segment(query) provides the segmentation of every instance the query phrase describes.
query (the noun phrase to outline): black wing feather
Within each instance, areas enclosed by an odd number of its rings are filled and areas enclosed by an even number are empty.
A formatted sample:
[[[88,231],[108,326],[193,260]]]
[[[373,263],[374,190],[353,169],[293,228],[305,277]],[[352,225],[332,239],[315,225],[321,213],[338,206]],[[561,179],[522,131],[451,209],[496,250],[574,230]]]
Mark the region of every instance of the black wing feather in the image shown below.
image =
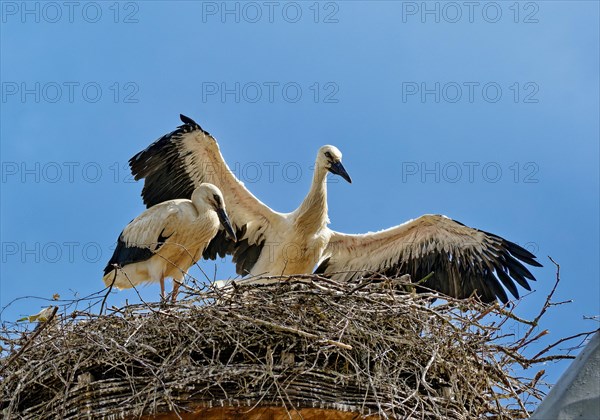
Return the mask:
[[[226,234],[224,230],[220,230],[213,240],[209,244],[203,253],[203,258],[213,260],[219,257],[223,258],[226,254],[233,255],[232,261],[236,264],[236,273],[243,276],[249,274],[256,263],[263,249],[265,241],[263,240],[256,244],[252,244],[246,239],[239,240],[235,242]],[[246,224],[240,228],[236,229],[236,236],[240,238],[244,237],[246,233]]]
[[[236,248],[233,255],[233,262],[236,263],[236,272],[240,275],[245,275],[249,274],[251,270],[256,263],[263,249],[265,241],[264,240],[256,244],[250,244],[247,239],[245,239],[236,243]]]
[[[148,208],[159,203],[173,199],[184,198],[190,199],[195,186],[185,165],[185,158],[190,154],[181,148],[181,140],[184,134],[199,130],[206,135],[210,135],[190,118],[180,114],[183,124],[173,131],[161,137],[145,149],[134,156],[128,161],[135,180],[146,179],[142,192],[143,201]]]
[[[396,261],[388,261],[380,273],[389,276],[409,274],[413,282],[418,282],[433,272],[432,276],[416,287],[418,291],[434,290],[458,298],[466,298],[475,293],[485,302],[489,303],[498,299],[504,303],[509,302],[505,287],[515,298],[519,298],[519,292],[515,282],[527,290],[531,290],[527,280],[536,280],[523,263],[538,267],[543,266],[535,260],[535,255],[518,245],[489,232],[479,231],[488,236],[481,252],[468,249],[444,249],[431,241],[423,244],[417,248],[408,246],[401,252]],[[315,271],[316,274],[328,275],[333,266],[337,267],[335,254],[321,262]],[[359,273],[344,278],[354,279]],[[466,226],[458,221],[453,221],[462,226]]]
[[[123,238],[123,233],[120,234],[114,253],[104,269],[104,276],[115,269],[115,265],[122,268],[127,265],[134,263],[146,261],[152,257],[164,243],[165,237],[162,237],[162,232],[160,233],[157,246],[153,250],[148,247],[142,247],[127,245]]]
[[[228,254],[232,254],[234,249],[234,243],[228,236],[225,230],[221,229],[214,238],[210,241],[208,245],[204,251],[202,257],[205,259],[215,260],[217,257],[224,258]]]

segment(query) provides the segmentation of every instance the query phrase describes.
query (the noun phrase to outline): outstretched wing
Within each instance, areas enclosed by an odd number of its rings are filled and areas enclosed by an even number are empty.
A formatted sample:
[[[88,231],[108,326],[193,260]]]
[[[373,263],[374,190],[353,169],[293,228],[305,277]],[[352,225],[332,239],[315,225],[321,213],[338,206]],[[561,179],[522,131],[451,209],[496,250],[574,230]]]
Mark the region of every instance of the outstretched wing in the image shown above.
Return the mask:
[[[468,227],[442,215],[426,215],[419,218],[381,232],[353,235],[334,232],[316,272],[343,280],[350,280],[355,277],[378,273],[386,275],[407,274],[416,282],[433,273],[422,285],[428,289],[432,289],[453,297],[466,298],[475,293],[485,302],[493,302],[497,298],[505,303],[509,300],[502,284],[518,299],[519,293],[514,282],[531,291],[527,280],[536,280],[522,262],[534,266],[542,266],[535,259],[534,255],[520,246],[496,235]]]
[[[145,261],[151,258],[174,233],[179,228],[186,228],[181,226],[185,222],[178,206],[171,203],[163,203],[147,210],[129,223],[121,233],[118,239],[116,248],[111,258],[104,269],[104,276],[112,271],[115,265],[122,267],[133,263]]]
[[[216,140],[191,119],[181,114],[182,125],[172,132],[161,137],[147,148],[130,159],[129,164],[136,180],[145,179],[142,195],[145,204],[149,207],[164,201],[177,198],[190,198],[193,191],[200,183],[207,182],[216,185],[222,192],[228,211],[229,217],[238,239],[236,244],[221,230],[205,250],[203,257],[214,259],[218,255],[233,254],[238,274],[247,274],[254,265],[265,243],[265,236],[273,225],[283,220],[283,215],[272,210],[250,193],[231,171],[223,159]]]

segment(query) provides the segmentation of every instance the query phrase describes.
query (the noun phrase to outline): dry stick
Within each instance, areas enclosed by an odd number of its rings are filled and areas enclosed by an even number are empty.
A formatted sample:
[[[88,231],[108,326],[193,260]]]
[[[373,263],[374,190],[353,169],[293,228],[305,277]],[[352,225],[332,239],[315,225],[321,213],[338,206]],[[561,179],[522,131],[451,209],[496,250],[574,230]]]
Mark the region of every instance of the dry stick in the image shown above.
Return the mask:
[[[317,335],[293,328],[276,324],[271,322],[257,319],[234,313],[233,315],[243,320],[253,323],[257,323],[263,325],[268,326],[274,329],[291,333],[299,335],[308,338],[314,339],[344,349],[348,350],[352,350],[352,346],[333,340],[327,339],[323,339]]]
[[[50,323],[53,319],[58,310],[58,306],[55,306],[51,314],[42,325],[38,325],[36,331],[32,334],[24,345],[15,353],[14,353],[0,369],[0,375],[5,371],[7,367],[23,353],[26,348],[30,346],[35,339]]]
[[[551,303],[551,299],[555,292],[560,281],[560,266],[551,256],[547,256],[556,267],[556,281],[541,310],[535,319],[531,323],[532,327],[525,335],[515,346],[516,348],[520,348],[534,341],[547,333],[544,331],[534,338],[529,340],[527,339],[533,332],[538,323],[541,318],[551,306],[554,306],[568,302]],[[539,352],[528,361],[531,363],[537,363],[544,361],[562,359],[573,359],[573,356],[563,355],[550,356],[543,358],[539,358],[539,357],[558,345],[566,341],[583,336],[589,336],[600,330],[600,329],[595,329],[597,330],[577,334],[569,337],[563,338],[548,346],[546,348]]]
[[[555,282],[551,291],[547,297],[545,302],[540,312],[536,318],[534,318],[534,324],[536,325],[541,318],[546,312],[551,305],[551,300],[560,282],[560,266],[551,256],[547,256],[550,260],[556,267],[556,278]]]
[[[99,315],[102,315],[105,303],[108,297],[111,292],[117,277],[117,270],[121,268],[117,264],[113,264],[114,270],[114,275],[113,280],[108,288],[108,290],[103,299],[101,305],[99,313]]]
[[[129,283],[132,287],[136,293],[138,297],[142,303],[144,305],[152,312],[156,313],[159,311],[155,311],[142,297],[137,288],[129,278],[127,274],[123,269],[122,267],[118,267],[119,270],[123,271],[123,273],[126,278],[129,282]],[[108,295],[109,294],[106,294],[104,301]],[[112,288],[112,283],[110,287]],[[100,314],[101,316],[101,311]]]
[[[533,361],[537,361],[539,356],[543,355],[551,349],[564,342],[567,341],[583,336],[587,337],[600,331],[600,329],[597,329],[592,331],[580,333],[569,337],[563,338],[552,344],[548,346],[531,358]]]
[[[352,294],[355,292],[365,288],[366,287],[373,283],[375,281],[372,279],[366,279],[368,280],[364,280],[363,283],[350,290],[348,293],[348,295]]]
[[[549,334],[549,330],[546,329],[544,330],[534,337],[528,340],[523,343],[523,346],[526,346],[538,340],[542,337],[548,334]]]

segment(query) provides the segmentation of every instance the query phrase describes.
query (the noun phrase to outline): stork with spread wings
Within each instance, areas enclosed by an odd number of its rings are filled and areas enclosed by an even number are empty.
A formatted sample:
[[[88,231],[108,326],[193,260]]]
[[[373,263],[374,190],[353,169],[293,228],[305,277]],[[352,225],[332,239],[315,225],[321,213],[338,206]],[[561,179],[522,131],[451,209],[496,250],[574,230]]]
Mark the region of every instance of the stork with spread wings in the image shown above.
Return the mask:
[[[534,255],[522,247],[499,236],[466,226],[445,216],[427,215],[383,231],[358,235],[343,234],[328,229],[326,176],[328,172],[338,175],[347,181],[352,182],[343,165],[341,152],[334,146],[323,146],[318,151],[310,190],[298,208],[290,213],[281,213],[273,210],[256,198],[233,174],[222,157],[216,140],[191,119],[181,115],[182,124],[174,131],[163,136],[129,161],[135,180],[145,179],[142,195],[147,207],[176,198],[189,198],[193,190],[203,182],[210,182],[220,189],[228,205],[230,218],[238,239],[236,244],[221,230],[205,250],[203,256],[209,258],[232,254],[238,274],[257,276],[308,274],[314,272],[327,276],[344,280],[373,273],[394,274],[410,274],[415,281],[427,277],[422,286],[458,298],[464,298],[477,293],[483,301],[491,302],[497,299],[507,303],[508,297],[502,285],[515,297],[519,296],[515,282],[530,291],[528,280],[536,280],[523,263],[539,267]]]

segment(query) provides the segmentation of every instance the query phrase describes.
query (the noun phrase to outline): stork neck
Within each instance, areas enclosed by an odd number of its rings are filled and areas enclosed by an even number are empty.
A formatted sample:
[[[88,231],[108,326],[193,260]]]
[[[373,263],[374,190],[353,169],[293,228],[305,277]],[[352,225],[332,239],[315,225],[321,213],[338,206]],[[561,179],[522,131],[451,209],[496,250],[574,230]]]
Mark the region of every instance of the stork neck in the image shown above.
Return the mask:
[[[327,177],[327,170],[316,165],[310,190],[298,210],[298,215],[296,221],[297,228],[304,231],[308,234],[313,234],[326,226],[327,222],[327,185],[326,181]]]

